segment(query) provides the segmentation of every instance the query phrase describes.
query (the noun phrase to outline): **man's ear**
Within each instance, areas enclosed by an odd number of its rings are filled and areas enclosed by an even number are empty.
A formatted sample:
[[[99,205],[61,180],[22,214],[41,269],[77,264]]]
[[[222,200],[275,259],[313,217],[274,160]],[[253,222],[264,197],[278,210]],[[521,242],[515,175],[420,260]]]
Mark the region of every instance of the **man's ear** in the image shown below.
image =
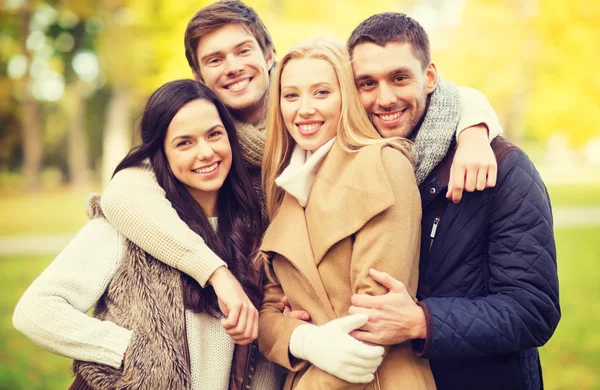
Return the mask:
[[[434,62],[430,62],[426,70],[426,84],[427,82],[426,88],[427,94],[428,94],[432,93],[435,89],[437,85],[438,78],[436,66]]]
[[[265,55],[266,65],[267,63],[267,68],[269,72],[271,71],[274,64],[275,55],[273,50],[271,49],[269,49],[267,54]]]
[[[194,79],[199,82],[202,82],[203,84],[203,80],[201,75],[199,71],[193,70],[192,69]]]

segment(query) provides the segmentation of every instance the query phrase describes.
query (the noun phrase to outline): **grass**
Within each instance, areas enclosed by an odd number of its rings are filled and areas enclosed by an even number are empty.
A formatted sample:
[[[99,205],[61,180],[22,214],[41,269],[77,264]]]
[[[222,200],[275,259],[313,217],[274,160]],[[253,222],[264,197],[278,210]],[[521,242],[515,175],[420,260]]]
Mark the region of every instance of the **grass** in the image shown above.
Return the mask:
[[[596,182],[596,183],[575,184],[563,185],[552,185],[548,186],[548,189],[553,207],[566,206],[596,206],[600,207],[600,183]]]
[[[0,213],[2,217],[0,221],[0,235],[46,235],[66,233],[73,233],[79,230],[87,221],[86,208],[87,191],[79,191],[59,190],[55,191],[29,195],[23,194],[0,193]]]
[[[12,325],[12,313],[19,298],[29,285],[51,261],[54,256],[22,256],[8,257],[0,257],[0,283],[2,290],[0,297],[0,389],[13,390],[25,390],[42,389],[46,390],[59,389],[67,389],[72,381],[69,370],[71,360],[44,351],[15,330]]]
[[[546,389],[591,389],[598,388],[600,381],[600,334],[596,331],[600,326],[600,286],[596,264],[600,256],[600,246],[597,239],[600,235],[600,227],[560,229],[556,232],[561,290],[562,320],[554,336],[548,344],[541,349],[542,364]],[[0,389],[42,389],[47,390],[67,388],[71,380],[68,368],[71,361],[43,351],[13,329],[11,321],[12,312],[17,301],[27,287],[51,260],[54,256],[0,256],[0,285],[4,286],[0,300]]]
[[[597,264],[600,257],[600,244],[597,239],[600,235],[600,227],[592,228],[574,228],[558,230],[555,234],[557,242],[562,319],[553,337],[541,351],[543,372],[547,389],[600,389],[600,335],[598,331],[600,324],[600,284],[598,280],[599,275]]]

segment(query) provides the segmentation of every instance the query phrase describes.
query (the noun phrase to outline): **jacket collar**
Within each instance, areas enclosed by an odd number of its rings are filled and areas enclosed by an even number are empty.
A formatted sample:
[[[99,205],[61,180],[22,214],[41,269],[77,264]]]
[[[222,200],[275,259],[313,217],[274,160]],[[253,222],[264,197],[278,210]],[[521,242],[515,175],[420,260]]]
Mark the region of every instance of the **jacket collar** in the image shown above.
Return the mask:
[[[434,199],[441,194],[445,195],[449,182],[450,172],[456,149],[456,145],[454,141],[443,160],[436,166],[419,187],[423,210]]]
[[[350,154],[346,152],[336,143],[318,173],[306,210],[306,215],[316,264],[319,264],[330,248],[338,242],[360,230],[368,221],[394,203],[394,196],[382,162],[381,156],[383,144],[364,148],[359,152]]]
[[[280,208],[264,236],[261,249],[266,252],[274,252],[283,256],[301,271],[314,288],[317,295],[330,315],[334,315],[318,271],[317,267],[332,246],[361,229],[369,220],[389,207],[394,203],[394,197],[381,158],[383,144],[366,147],[356,153],[346,153],[336,141],[318,172],[306,208],[302,208],[294,197],[286,193]]]
[[[264,252],[278,253],[294,265],[298,271],[302,274],[311,285],[321,305],[325,310],[328,317],[332,319],[336,317],[327,295],[314,260],[311,243],[305,216],[305,209],[300,205],[295,197],[286,192],[281,205],[275,217],[272,221],[264,235],[261,250]]]

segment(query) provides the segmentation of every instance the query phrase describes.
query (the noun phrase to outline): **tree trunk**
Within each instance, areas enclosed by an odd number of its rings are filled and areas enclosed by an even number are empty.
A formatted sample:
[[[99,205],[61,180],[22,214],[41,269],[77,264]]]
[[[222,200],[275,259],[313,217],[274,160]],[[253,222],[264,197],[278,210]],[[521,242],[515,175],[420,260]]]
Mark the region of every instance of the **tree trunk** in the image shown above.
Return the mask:
[[[82,81],[76,80],[67,87],[67,97],[69,117],[68,140],[68,166],[70,182],[75,188],[86,188],[89,184],[89,165],[88,148],[85,127],[85,116],[86,108],[83,96],[85,88]]]
[[[21,131],[23,148],[24,168],[24,173],[27,192],[35,192],[39,190],[40,184],[40,176],[43,152],[43,145],[41,137],[41,121],[39,104],[32,95],[30,89],[30,77],[26,76],[24,80],[24,99],[22,105],[21,118]]]
[[[31,90],[31,76],[27,70],[22,80],[22,99],[20,120],[21,122],[21,132],[23,152],[23,169],[25,178],[26,188],[27,192],[34,192],[39,190],[40,182],[40,175],[43,152],[43,143],[41,138],[42,128],[39,103],[34,97]],[[22,9],[21,14],[21,48],[23,53],[27,59],[28,65],[31,63],[32,57],[26,46],[26,41],[29,34],[29,28],[31,15],[30,4],[25,4]]]
[[[129,107],[129,101],[130,95],[127,87],[119,86],[114,89],[109,105],[108,104],[106,123],[103,133],[102,164],[102,181],[103,185],[107,184],[110,180],[114,170],[118,164],[127,154],[131,147],[131,123]]]

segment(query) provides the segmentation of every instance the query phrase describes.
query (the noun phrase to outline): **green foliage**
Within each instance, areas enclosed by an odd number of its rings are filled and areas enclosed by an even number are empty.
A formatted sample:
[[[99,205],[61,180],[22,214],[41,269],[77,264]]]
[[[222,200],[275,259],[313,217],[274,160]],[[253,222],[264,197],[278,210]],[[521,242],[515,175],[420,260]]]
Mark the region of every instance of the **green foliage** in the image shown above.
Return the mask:
[[[600,1],[565,1],[553,0],[540,2],[540,15],[533,21],[536,34],[539,40],[539,52],[534,61],[535,70],[531,94],[531,107],[526,116],[526,125],[530,125],[539,138],[545,139],[555,131],[560,130],[567,133],[573,145],[578,146],[584,144],[591,135],[600,136],[600,77],[596,71],[600,65],[600,60],[596,53],[596,48],[600,47]]]
[[[594,48],[600,47],[600,2],[589,0],[564,1],[560,0],[467,0],[461,9],[459,1],[452,7],[439,0],[385,0],[374,2],[351,0],[341,3],[336,0],[305,0],[302,5],[290,0],[247,0],[248,4],[255,8],[271,32],[279,55],[299,41],[322,35],[345,40],[358,23],[373,13],[388,11],[408,12],[424,24],[430,35],[433,57],[442,76],[460,84],[475,87],[484,92],[498,113],[508,137],[518,142],[526,138],[544,143],[553,132],[560,131],[568,134],[571,145],[579,147],[593,136],[600,136],[600,77],[595,70],[600,67],[600,60]],[[75,47],[93,51],[99,59],[102,76],[89,84],[82,98],[88,102],[88,118],[84,125],[88,137],[92,170],[101,162],[103,125],[106,120],[106,106],[114,88],[127,88],[131,99],[128,108],[133,117],[137,116],[149,94],[165,81],[192,76],[184,54],[183,37],[186,25],[193,14],[213,0],[179,1],[102,0],[95,2],[75,0],[71,1],[28,1],[33,11],[42,7],[56,10],[57,19],[46,28],[47,42],[54,51],[49,61],[50,68],[62,75],[72,75],[71,61],[76,52],[59,50],[61,39],[74,38]],[[19,103],[23,96],[22,80],[12,80],[5,74],[11,56],[22,54],[20,9],[0,11],[0,107],[0,168],[14,170],[22,164]],[[66,172],[67,160],[64,145],[74,105],[65,98],[62,102],[44,103],[42,117],[44,124],[45,165],[58,165]],[[67,77],[67,92],[74,78]],[[133,128],[133,122],[123,126]]]
[[[573,1],[549,0],[498,1],[494,0],[469,0],[461,16],[461,23],[457,28],[443,29],[430,34],[434,58],[442,75],[449,80],[477,88],[484,92],[496,110],[510,138],[514,140],[530,137],[539,142],[545,142],[552,133],[559,131],[567,133],[572,146],[581,147],[591,137],[600,135],[600,77],[595,71],[600,65],[595,48],[600,47],[600,26],[597,22],[600,12],[600,3],[593,0],[577,0]]]

